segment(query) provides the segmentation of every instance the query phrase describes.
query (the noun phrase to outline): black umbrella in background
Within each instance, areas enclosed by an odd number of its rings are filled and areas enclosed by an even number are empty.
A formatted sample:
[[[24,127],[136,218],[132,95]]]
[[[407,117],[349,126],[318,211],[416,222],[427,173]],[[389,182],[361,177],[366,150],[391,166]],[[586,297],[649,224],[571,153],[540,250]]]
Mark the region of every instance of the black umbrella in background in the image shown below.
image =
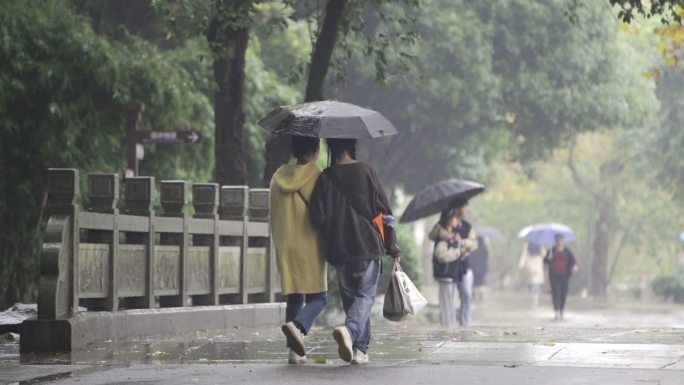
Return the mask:
[[[404,212],[400,220],[403,223],[414,221],[440,212],[448,208],[455,199],[468,200],[473,197],[484,191],[485,186],[479,183],[465,180],[449,179],[429,186],[417,194],[411,201]]]
[[[322,138],[371,139],[398,134],[396,128],[381,113],[352,104],[329,100],[279,107],[266,116],[257,124],[273,134],[281,134],[297,136],[317,137]]]

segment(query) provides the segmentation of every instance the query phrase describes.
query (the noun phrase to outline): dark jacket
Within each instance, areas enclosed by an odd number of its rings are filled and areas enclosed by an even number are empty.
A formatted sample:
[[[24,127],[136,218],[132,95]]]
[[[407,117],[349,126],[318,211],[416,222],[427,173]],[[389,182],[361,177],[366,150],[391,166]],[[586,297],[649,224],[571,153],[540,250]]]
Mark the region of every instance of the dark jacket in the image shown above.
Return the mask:
[[[445,263],[438,261],[433,252],[433,276],[438,279],[450,278],[455,282],[460,282],[470,267],[469,256],[459,260]],[[454,232],[458,233],[463,239],[469,238],[468,237],[472,228],[470,223],[464,220],[461,220],[460,224]],[[435,248],[437,243],[435,242]]]
[[[565,273],[562,277],[561,275],[560,278],[569,278],[572,274],[573,269],[576,264],[576,260],[574,255],[570,249],[566,246],[564,249],[564,254],[566,259],[565,266]],[[555,277],[559,277],[553,270],[551,267],[553,262],[555,246],[553,246],[547,253],[544,258],[544,262],[549,268],[550,275]]]
[[[310,199],[310,218],[313,226],[322,233],[326,259],[331,265],[340,265],[354,260],[379,259],[385,254],[398,255],[399,250],[396,246],[393,230],[385,226],[385,243],[384,245],[380,233],[371,221],[378,213],[391,214],[390,206],[377,173],[371,166],[360,162],[345,164],[335,164],[325,170],[318,179]]]

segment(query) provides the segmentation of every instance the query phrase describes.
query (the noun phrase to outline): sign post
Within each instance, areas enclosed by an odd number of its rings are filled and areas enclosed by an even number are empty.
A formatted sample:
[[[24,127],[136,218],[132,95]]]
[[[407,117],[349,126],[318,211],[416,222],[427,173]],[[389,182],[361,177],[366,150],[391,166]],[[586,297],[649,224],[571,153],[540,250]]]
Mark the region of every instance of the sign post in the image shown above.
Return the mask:
[[[139,126],[144,108],[144,104],[140,102],[133,102],[124,104],[124,111],[126,124],[127,140],[127,167],[125,175],[127,177],[137,176],[139,171],[139,160],[144,158],[144,144],[178,144],[183,143],[192,144],[196,144],[202,141],[203,137],[201,133],[195,130],[161,131],[143,131],[139,130]]]

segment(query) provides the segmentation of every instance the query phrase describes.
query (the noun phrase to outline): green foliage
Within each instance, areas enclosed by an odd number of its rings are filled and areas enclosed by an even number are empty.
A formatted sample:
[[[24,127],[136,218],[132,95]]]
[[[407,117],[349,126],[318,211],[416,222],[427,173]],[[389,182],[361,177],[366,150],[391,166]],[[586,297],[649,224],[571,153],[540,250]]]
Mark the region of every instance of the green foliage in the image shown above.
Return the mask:
[[[674,23],[681,23],[682,11],[683,4],[681,0],[651,0],[647,1],[639,0],[608,0],[608,3],[616,9],[617,13],[616,17],[625,23],[629,23],[640,17],[651,18],[660,18],[660,22],[664,24]],[[572,22],[576,22],[582,19],[579,12],[586,3],[582,0],[569,0],[568,8],[566,14]]]
[[[409,72],[390,77],[384,87],[373,82],[374,68],[367,60],[354,60],[348,84],[339,88],[338,97],[362,105],[373,106],[397,125],[401,133],[385,142],[372,143],[368,153],[369,160],[379,168],[383,181],[391,185],[402,184],[411,193],[436,180],[451,177],[484,179],[489,163],[503,154],[511,159],[529,162],[549,155],[554,148],[577,133],[607,126],[640,124],[645,104],[638,97],[644,84],[632,79],[640,74],[625,67],[629,61],[618,38],[618,29],[605,7],[600,4],[584,7],[580,29],[563,16],[564,0],[541,2],[518,0],[486,2],[428,0],[421,2],[415,28],[420,37],[415,52],[417,59]]]
[[[206,83],[196,81],[204,76],[198,65],[180,51],[159,52],[154,46],[134,37],[128,39],[127,44],[113,43],[93,32],[88,19],[76,14],[67,1],[5,1],[0,16],[0,140],[0,245],[0,308],[15,301],[35,301],[40,245],[40,219],[47,167],[72,167],[81,170],[82,180],[91,171],[118,172],[124,168],[125,152],[125,133],[121,104],[128,101],[139,100],[147,104],[142,127],[160,129],[192,128],[200,130],[208,140],[196,147],[157,148],[149,147],[140,172],[165,179],[184,178],[192,180],[208,180],[212,166],[210,129],[212,113],[208,98],[197,88]]]
[[[651,281],[651,287],[654,293],[662,297],[666,300],[671,299],[679,303],[684,303],[684,275],[664,274],[656,277]]]

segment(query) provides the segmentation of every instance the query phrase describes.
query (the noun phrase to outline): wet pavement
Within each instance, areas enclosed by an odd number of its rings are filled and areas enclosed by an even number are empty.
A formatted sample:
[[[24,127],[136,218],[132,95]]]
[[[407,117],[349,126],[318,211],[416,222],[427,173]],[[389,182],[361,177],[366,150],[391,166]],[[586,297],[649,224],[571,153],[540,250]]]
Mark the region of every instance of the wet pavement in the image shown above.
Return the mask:
[[[474,308],[472,326],[448,330],[431,323],[438,314],[432,306],[419,317],[403,323],[390,323],[375,314],[374,337],[370,352],[372,364],[362,369],[362,378],[377,383],[429,383],[443,376],[457,376],[472,379],[473,383],[529,383],[548,383],[548,376],[558,377],[557,383],[641,383],[684,384],[684,305],[649,303],[596,304],[574,298],[565,322],[550,322],[551,313],[544,308],[533,311],[524,306],[526,297],[493,293],[489,299]],[[340,361],[328,327],[316,327],[307,338],[309,364],[292,369],[285,364],[287,356],[282,335],[277,327],[192,333],[187,335],[126,341],[106,341],[83,351],[64,354],[18,356],[16,344],[0,344],[0,384],[24,381],[91,384],[112,383],[275,383],[319,384],[322,379],[345,381],[361,374]]]

